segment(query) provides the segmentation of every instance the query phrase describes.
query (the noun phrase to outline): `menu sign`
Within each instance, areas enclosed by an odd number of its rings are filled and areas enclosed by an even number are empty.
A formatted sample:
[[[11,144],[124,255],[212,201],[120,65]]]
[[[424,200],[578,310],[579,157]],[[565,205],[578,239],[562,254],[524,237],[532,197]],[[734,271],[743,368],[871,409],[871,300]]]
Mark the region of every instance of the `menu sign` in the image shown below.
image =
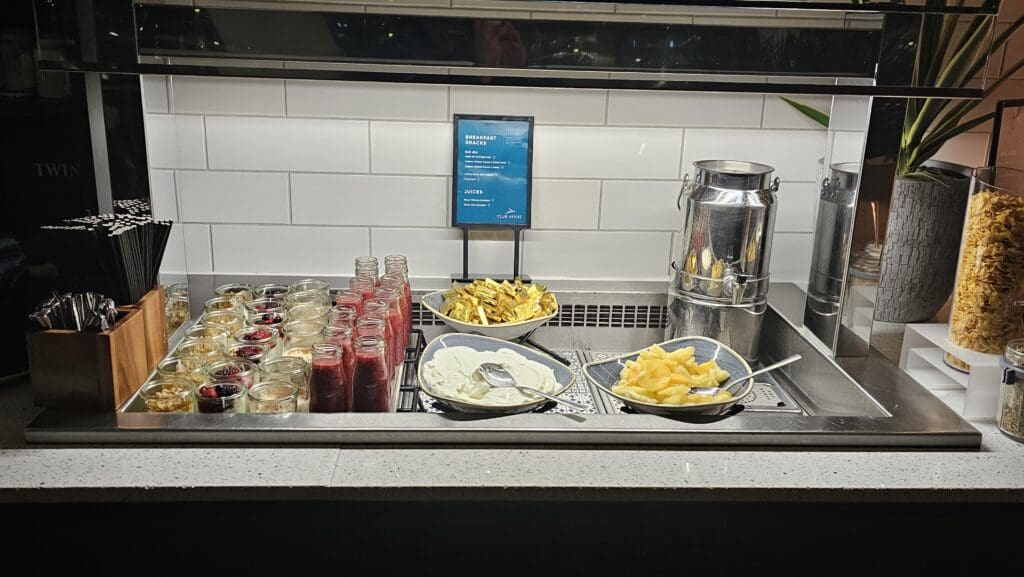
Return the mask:
[[[459,228],[488,227],[530,228],[532,167],[533,117],[454,115],[454,149],[452,225]]]

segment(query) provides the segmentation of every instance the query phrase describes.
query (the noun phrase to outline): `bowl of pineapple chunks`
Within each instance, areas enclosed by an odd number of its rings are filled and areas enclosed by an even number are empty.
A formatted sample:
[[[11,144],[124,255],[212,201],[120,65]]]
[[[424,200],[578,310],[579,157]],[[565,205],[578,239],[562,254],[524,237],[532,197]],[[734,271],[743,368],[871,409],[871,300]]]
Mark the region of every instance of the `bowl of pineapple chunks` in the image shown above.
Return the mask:
[[[725,413],[753,389],[754,379],[748,379],[734,395],[724,391],[714,395],[695,394],[690,391],[695,387],[717,387],[725,385],[733,376],[751,373],[749,365],[740,355],[722,343],[710,338],[694,336],[683,337],[660,343],[632,353],[586,364],[583,368],[584,375],[593,384],[637,411],[665,416],[696,415],[719,415]]]

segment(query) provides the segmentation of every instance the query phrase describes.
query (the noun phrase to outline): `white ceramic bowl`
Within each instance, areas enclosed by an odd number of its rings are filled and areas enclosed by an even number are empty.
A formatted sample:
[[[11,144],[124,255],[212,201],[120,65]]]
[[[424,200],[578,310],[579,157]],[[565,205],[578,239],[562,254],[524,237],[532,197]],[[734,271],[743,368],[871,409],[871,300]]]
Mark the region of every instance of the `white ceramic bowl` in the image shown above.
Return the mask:
[[[513,340],[531,332],[557,315],[557,310],[549,315],[525,321],[486,326],[458,321],[440,313],[440,309],[444,301],[444,295],[448,290],[436,291],[425,295],[420,299],[423,306],[457,332],[476,334],[504,340]]]

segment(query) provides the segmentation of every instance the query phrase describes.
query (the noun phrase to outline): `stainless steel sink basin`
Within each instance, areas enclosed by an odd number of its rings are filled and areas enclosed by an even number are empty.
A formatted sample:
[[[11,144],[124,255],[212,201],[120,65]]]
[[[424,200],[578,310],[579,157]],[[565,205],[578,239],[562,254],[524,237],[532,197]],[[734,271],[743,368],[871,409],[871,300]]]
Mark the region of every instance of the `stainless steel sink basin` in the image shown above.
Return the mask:
[[[349,444],[553,446],[562,445],[613,446],[673,445],[740,446],[979,448],[982,434],[877,352],[863,358],[834,360],[805,328],[787,319],[801,319],[804,293],[792,284],[773,285],[761,349],[765,364],[799,351],[804,359],[771,375],[737,413],[722,417],[669,418],[625,412],[617,401],[581,382],[574,387],[574,394],[588,399],[594,410],[568,413],[549,406],[546,412],[494,417],[445,412],[423,412],[414,388],[402,391],[401,405],[420,411],[388,414],[326,414],[254,415],[146,414],[133,399],[116,413],[88,414],[46,411],[26,430],[26,441],[59,443],[232,444]],[[559,296],[564,314],[534,334],[534,341],[579,363],[613,353],[630,352],[664,339],[659,318],[665,295],[644,294],[570,293]],[[441,333],[444,326],[423,327],[427,337]]]

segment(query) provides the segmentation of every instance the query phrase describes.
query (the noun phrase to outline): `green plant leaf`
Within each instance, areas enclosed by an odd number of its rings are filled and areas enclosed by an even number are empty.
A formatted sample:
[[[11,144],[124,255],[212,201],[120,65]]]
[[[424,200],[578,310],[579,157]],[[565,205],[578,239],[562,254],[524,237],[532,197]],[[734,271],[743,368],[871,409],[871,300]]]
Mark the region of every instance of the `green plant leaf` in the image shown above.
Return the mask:
[[[993,112],[978,117],[969,121],[959,124],[941,134],[930,135],[923,141],[916,151],[918,163],[923,162],[929,159],[940,150],[945,143],[959,135],[969,131],[991,120],[995,117],[995,113]]]
[[[946,188],[949,188],[949,183],[947,179],[941,175],[922,170],[918,170],[902,176],[902,178],[936,183]]]
[[[828,128],[830,123],[830,116],[822,110],[807,104],[785,97],[778,97],[782,100],[804,115],[825,128]]]

